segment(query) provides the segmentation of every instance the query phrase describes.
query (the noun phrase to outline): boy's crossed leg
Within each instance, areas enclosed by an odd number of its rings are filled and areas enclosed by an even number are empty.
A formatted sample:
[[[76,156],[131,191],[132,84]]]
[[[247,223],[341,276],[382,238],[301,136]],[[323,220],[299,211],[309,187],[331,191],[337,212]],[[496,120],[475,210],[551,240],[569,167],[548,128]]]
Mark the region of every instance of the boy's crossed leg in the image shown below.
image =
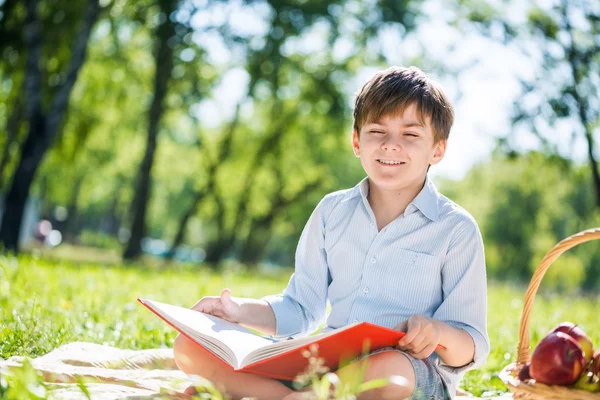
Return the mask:
[[[217,360],[206,351],[200,348],[199,346],[182,335],[178,335],[174,343],[173,349],[176,363],[179,369],[189,375],[197,375],[207,379],[215,384],[218,389],[223,391],[234,399],[240,399],[244,397],[255,397],[261,400],[281,400],[293,391],[280,382],[276,380],[251,374],[234,371]]]
[[[392,376],[400,376],[406,379],[407,386],[402,386],[394,384],[389,384],[383,387],[367,391],[358,395],[358,400],[381,399],[401,399],[410,398],[414,390],[416,379],[414,368],[406,355],[396,351],[385,351],[365,356],[362,360],[353,362],[339,369],[336,374],[343,383],[345,379],[355,379],[359,376],[362,362],[367,363],[363,378],[363,382],[381,378],[388,378]]]
[[[179,335],[176,339],[174,345],[175,360],[179,368],[187,374],[202,376],[215,384],[219,390],[222,390],[234,399],[240,399],[244,397],[255,397],[260,400],[267,399],[310,399],[310,389],[299,392],[295,392],[277,380],[246,373],[237,372],[224,365],[183,335]],[[360,371],[362,362],[368,362],[364,373],[363,381],[394,376],[401,376],[407,379],[408,386],[389,385],[361,393],[357,398],[361,400],[376,399],[400,399],[409,398],[413,392],[416,378],[412,364],[404,354],[394,351],[387,351],[367,356],[360,361],[356,361],[341,368],[335,372],[342,382],[349,379],[356,379]]]

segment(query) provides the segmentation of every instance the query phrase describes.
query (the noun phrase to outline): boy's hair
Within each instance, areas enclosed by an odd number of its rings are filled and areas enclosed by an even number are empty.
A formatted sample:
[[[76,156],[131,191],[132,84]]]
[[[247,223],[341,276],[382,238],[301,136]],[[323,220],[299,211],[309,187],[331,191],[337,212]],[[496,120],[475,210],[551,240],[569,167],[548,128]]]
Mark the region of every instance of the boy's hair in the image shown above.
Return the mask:
[[[439,84],[431,79],[418,67],[391,67],[378,73],[363,85],[356,96],[353,117],[354,121],[353,127],[360,135],[360,130],[364,124],[380,120],[384,116],[401,114],[406,108],[414,103],[417,107],[417,113],[421,123],[425,124],[425,118],[430,116],[434,139],[434,143],[448,139],[451,127],[454,121],[454,111],[451,103]]]

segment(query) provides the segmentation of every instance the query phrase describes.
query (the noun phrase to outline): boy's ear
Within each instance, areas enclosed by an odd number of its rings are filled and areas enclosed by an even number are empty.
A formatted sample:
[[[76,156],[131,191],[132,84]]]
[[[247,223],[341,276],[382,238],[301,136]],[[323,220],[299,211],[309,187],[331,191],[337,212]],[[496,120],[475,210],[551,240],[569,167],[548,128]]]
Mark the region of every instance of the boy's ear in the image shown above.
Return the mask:
[[[360,140],[358,134],[358,132],[354,129],[353,128],[352,137],[352,145],[355,156],[358,157],[360,156]]]
[[[429,163],[430,165],[434,165],[440,162],[443,158],[445,154],[447,147],[447,140],[441,140],[436,144],[435,145],[434,152],[431,158]]]

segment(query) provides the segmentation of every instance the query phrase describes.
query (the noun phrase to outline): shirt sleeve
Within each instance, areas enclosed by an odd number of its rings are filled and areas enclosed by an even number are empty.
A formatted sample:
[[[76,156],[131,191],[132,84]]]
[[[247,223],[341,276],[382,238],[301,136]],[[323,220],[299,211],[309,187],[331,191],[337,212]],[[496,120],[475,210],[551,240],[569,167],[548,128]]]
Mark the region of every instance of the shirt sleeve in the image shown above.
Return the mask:
[[[282,294],[273,295],[262,297],[273,309],[276,320],[276,332],[275,337],[280,338],[303,336],[316,330],[321,323],[325,320],[326,314],[327,293],[330,279],[324,244],[325,230],[324,210],[327,197],[319,203],[313,212],[303,230],[297,248],[295,256],[295,270],[287,286]]]
[[[483,241],[478,227],[474,220],[466,219],[458,224],[451,240],[442,270],[442,287],[444,299],[442,303],[435,313],[433,317],[457,328],[463,329],[471,335],[475,346],[474,359],[466,365],[459,367],[453,367],[446,364],[440,359],[439,367],[449,372],[458,374],[481,366],[486,360],[490,351],[490,345],[487,330],[486,320],[487,316],[487,291],[486,272]]]

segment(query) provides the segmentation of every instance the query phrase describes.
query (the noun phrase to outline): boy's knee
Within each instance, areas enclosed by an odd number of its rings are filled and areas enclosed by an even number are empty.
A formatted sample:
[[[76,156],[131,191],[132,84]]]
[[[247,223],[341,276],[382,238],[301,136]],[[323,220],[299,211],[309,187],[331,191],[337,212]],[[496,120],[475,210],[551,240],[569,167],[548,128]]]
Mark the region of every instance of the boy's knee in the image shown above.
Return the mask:
[[[387,399],[402,399],[409,398],[414,391],[416,379],[415,372],[413,367],[407,356],[395,351],[389,351],[376,354],[368,357],[369,361],[368,370],[369,379],[386,378],[397,376],[405,378],[404,385],[400,385],[392,382],[385,386],[376,390],[376,398]]]
[[[173,347],[174,358],[177,365],[179,369],[185,372],[185,368],[188,363],[187,357],[189,359],[188,351],[189,353],[189,339],[180,334],[176,338],[174,342]]]
[[[174,359],[179,369],[187,374],[194,373],[198,366],[202,353],[198,348],[198,346],[189,339],[180,333],[176,338],[173,345]]]

